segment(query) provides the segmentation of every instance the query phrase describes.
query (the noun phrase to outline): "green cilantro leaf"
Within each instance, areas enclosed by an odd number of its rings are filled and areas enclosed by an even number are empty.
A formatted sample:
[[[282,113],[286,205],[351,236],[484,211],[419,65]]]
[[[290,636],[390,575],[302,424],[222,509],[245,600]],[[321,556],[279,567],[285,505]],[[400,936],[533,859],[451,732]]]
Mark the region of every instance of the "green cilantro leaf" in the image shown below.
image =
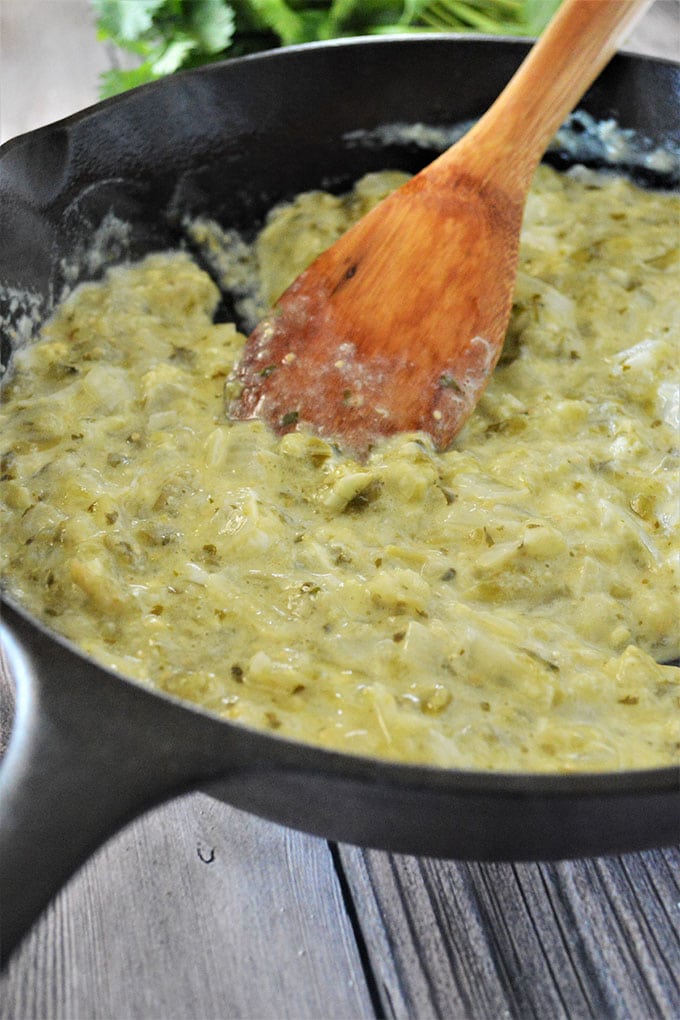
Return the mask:
[[[180,69],[224,57],[253,52],[279,44],[287,45],[346,36],[395,32],[468,31],[538,36],[562,0],[231,0],[92,0],[100,40],[109,40],[140,58],[140,65],[133,70],[113,70],[102,76],[102,94],[110,95]]]
[[[217,54],[227,49],[233,38],[235,29],[235,17],[232,8],[219,0],[194,0],[189,9],[189,25],[200,50],[207,54]]]
[[[152,26],[155,14],[165,5],[166,0],[98,0],[92,0],[93,6],[97,16],[98,27],[101,34],[118,42],[122,45],[126,42],[139,40]]]

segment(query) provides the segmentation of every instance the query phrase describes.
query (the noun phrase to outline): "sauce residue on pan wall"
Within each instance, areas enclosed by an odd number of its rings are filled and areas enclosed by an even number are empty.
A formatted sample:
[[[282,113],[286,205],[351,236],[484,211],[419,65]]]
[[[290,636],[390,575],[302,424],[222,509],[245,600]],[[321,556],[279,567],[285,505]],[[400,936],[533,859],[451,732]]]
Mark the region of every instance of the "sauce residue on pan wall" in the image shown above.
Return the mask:
[[[17,352],[2,403],[1,569],[6,587],[30,610],[106,665],[234,720],[346,751],[452,767],[522,771],[614,770],[680,762],[680,669],[662,663],[678,655],[680,544],[678,353],[680,196],[641,191],[624,179],[577,170],[565,176],[541,166],[526,212],[515,305],[503,359],[472,419],[449,452],[437,453],[422,434],[397,436],[357,463],[327,441],[301,431],[277,439],[261,423],[225,420],[224,385],[245,340],[233,325],[213,323],[218,288],[186,253],[159,254],[109,272],[102,282],[82,285],[60,306],[36,342]],[[312,193],[274,211],[254,246],[225,256],[225,272],[254,312],[273,298],[326,245],[401,177],[371,175],[349,197]],[[193,234],[219,262],[219,230],[199,222]],[[246,277],[259,273],[255,297]]]

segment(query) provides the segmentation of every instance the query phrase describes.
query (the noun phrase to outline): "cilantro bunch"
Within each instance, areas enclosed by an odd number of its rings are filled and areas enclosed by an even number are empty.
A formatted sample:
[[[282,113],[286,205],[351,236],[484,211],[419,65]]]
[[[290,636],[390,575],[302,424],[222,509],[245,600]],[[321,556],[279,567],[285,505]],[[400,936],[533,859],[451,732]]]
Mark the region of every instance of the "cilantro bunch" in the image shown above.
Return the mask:
[[[538,36],[561,0],[93,0],[99,39],[112,42],[118,47],[135,55],[140,60],[136,68],[111,70],[102,76],[102,96],[109,96],[177,70],[276,46],[349,36],[395,32],[474,31],[483,33]]]

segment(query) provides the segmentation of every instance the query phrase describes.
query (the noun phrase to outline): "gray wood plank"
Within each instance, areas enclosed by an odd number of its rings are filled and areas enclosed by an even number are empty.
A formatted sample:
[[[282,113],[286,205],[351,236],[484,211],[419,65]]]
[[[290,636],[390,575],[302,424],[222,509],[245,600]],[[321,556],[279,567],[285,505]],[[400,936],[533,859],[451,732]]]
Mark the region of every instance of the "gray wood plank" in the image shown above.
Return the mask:
[[[386,1016],[398,1018],[484,1020],[494,1017],[583,1020],[676,1020],[680,1015],[680,849],[670,849],[617,857],[539,864],[489,864],[445,862],[342,847],[341,858]]]
[[[178,799],[137,821],[103,848],[65,888],[13,958],[0,982],[0,1017],[4,1020],[80,1020],[216,1018],[369,1018],[374,1016],[353,934],[343,903],[329,848],[325,842],[258,820],[199,793]]]

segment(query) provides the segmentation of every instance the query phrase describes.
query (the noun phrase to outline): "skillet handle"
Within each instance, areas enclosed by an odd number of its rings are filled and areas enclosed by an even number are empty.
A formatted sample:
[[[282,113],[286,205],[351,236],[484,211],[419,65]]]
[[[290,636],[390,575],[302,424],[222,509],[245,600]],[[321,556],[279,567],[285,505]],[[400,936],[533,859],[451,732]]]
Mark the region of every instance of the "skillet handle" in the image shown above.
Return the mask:
[[[16,708],[8,748],[0,764],[0,965],[4,963],[52,897],[85,859],[115,831],[145,809],[215,773],[205,752],[196,754],[194,741],[186,738],[187,722],[192,730],[191,715],[183,708],[103,671],[35,627],[12,609],[3,605],[0,638],[16,689]],[[210,724],[210,720],[199,717],[194,722]]]

